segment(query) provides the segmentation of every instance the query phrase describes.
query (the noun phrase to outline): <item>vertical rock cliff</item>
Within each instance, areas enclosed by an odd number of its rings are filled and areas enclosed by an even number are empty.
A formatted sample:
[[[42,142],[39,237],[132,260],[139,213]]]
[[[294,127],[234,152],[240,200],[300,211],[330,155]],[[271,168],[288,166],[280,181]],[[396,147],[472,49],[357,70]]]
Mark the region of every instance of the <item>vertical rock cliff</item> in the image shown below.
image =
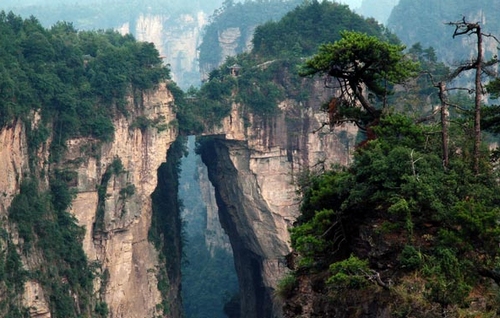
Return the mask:
[[[173,98],[163,84],[156,92],[145,95],[143,113],[129,118],[117,118],[115,122],[115,134],[113,142],[97,145],[94,155],[88,153],[88,147],[93,145],[92,141],[81,139],[71,140],[66,161],[77,162],[78,182],[76,186],[78,193],[72,205],[72,211],[81,225],[86,228],[84,247],[86,253],[91,261],[99,261],[108,279],[101,282],[101,288],[104,292],[104,298],[110,309],[110,317],[149,317],[155,315],[156,305],[163,301],[157,287],[158,253],[148,239],[152,211],[151,196],[158,183],[156,172],[161,163],[165,162],[167,150],[176,137],[176,130],[169,128],[162,130],[157,127],[134,128],[134,119],[142,115],[160,124],[167,124],[175,118],[169,105]],[[116,168],[109,177],[110,169],[114,164]],[[117,162],[121,163],[121,169],[116,169]],[[100,196],[99,189],[103,192],[105,196]]]
[[[154,43],[160,54],[164,59],[165,63],[169,64],[172,72],[173,80],[181,87],[185,89],[192,85],[197,86],[200,82],[200,77],[198,61],[198,48],[201,41],[203,28],[207,23],[207,14],[201,11],[195,13],[174,16],[158,14],[151,12],[140,14],[135,20],[127,22],[117,28],[121,34],[131,33],[136,35],[137,40]]]
[[[202,142],[201,151],[203,162],[207,165],[210,179],[214,186],[222,225],[229,236],[235,259],[236,270],[239,278],[241,303],[241,316],[247,318],[281,316],[280,307],[274,303],[273,292],[279,280],[287,271],[286,257],[290,252],[288,231],[298,215],[300,203],[297,198],[296,189],[296,179],[302,173],[311,169],[320,169],[333,163],[347,164],[357,135],[357,129],[352,126],[346,126],[332,132],[327,128],[320,129],[326,120],[325,115],[319,108],[321,99],[329,93],[319,82],[313,93],[314,99],[305,104],[298,104],[291,100],[283,101],[280,106],[281,111],[278,115],[267,118],[252,117],[245,123],[238,105],[234,104],[232,113],[224,122],[223,127],[216,129]]]
[[[42,187],[47,187],[47,180],[43,178],[49,170],[62,169],[77,171],[70,185],[76,194],[71,206],[71,212],[84,230],[83,247],[89,262],[98,265],[100,275],[94,281],[95,297],[107,304],[109,317],[151,317],[163,314],[160,305],[164,299],[158,288],[158,273],[162,265],[158,252],[147,237],[151,225],[152,207],[151,195],[157,186],[157,170],[161,163],[166,161],[167,150],[176,137],[176,129],[168,125],[174,118],[170,103],[174,100],[163,83],[157,90],[143,94],[143,105],[138,109],[130,99],[128,107],[131,113],[127,118],[118,114],[114,121],[115,132],[113,142],[102,142],[87,138],[69,139],[63,160],[55,164],[48,162],[48,142],[38,148],[37,159],[29,156],[25,125],[18,120],[0,131],[0,186],[1,190],[0,211],[2,218],[8,218],[8,209],[13,199],[19,192],[21,181],[28,172],[30,161],[35,161],[42,176]],[[44,289],[37,280],[28,279],[24,285],[23,307],[29,308],[32,317],[51,317],[48,301],[44,295]],[[35,252],[22,258],[22,266],[27,270],[35,270],[41,260]],[[179,317],[181,308],[176,296],[169,298],[171,317]],[[139,118],[146,118],[152,124],[146,127],[136,124]],[[176,295],[179,287],[171,282],[171,295]],[[16,229],[10,229],[14,244],[16,244]],[[168,259],[164,261],[176,263],[180,260]]]
[[[0,200],[0,212],[2,216],[7,216],[7,210],[11,203],[13,198],[19,190],[21,180],[24,174],[28,169],[28,158],[27,141],[25,131],[25,125],[20,121],[16,121],[0,131],[0,171],[3,171],[0,175],[0,185],[2,200]]]

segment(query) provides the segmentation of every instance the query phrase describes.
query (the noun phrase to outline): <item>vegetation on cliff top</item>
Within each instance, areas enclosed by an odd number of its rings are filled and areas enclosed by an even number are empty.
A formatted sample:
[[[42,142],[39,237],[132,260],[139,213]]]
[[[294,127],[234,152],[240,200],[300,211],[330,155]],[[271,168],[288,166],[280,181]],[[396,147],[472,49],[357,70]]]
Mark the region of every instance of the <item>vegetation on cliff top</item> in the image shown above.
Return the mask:
[[[444,87],[436,83],[416,80],[418,91],[423,92],[432,87],[440,97],[439,111],[453,106],[454,110],[451,115],[442,111],[440,122],[424,113],[428,100],[420,105],[419,120],[403,115],[397,98],[392,108],[384,107],[381,117],[366,129],[369,139],[359,146],[349,167],[334,167],[330,170],[307,175],[300,183],[303,199],[300,216],[291,232],[292,247],[298,255],[294,269],[295,280],[286,277],[289,283],[281,285],[278,294],[291,298],[285,305],[286,317],[292,317],[302,312],[301,295],[296,293],[298,284],[310,281],[316,297],[314,306],[325,316],[358,317],[368,312],[349,308],[368,306],[370,315],[388,314],[392,317],[494,316],[498,314],[499,303],[500,267],[499,259],[500,227],[498,160],[483,144],[479,152],[475,151],[475,117],[466,98],[453,105],[437,87]],[[339,52],[330,55],[325,46],[305,64],[315,72],[322,70],[330,75],[352,73],[360,68],[373,67],[384,68],[365,61],[362,66],[344,64],[343,54],[350,57],[356,56],[358,47],[344,44]],[[446,71],[434,58],[421,60],[423,49],[417,44],[410,51],[415,59],[419,59],[440,75],[441,84],[446,81]],[[495,98],[498,92],[497,79],[486,86]],[[487,117],[489,127],[498,127],[498,117]],[[343,38],[329,47],[332,51],[343,42]],[[489,115],[494,114],[498,107],[487,108]],[[473,95],[484,93],[472,90]]]
[[[199,62],[202,69],[204,69],[208,66],[211,69],[218,66],[225,56],[222,56],[219,38],[222,32],[231,28],[237,28],[241,35],[238,39],[237,47],[234,49],[237,54],[242,53],[247,50],[247,46],[252,38],[254,28],[257,26],[270,20],[278,20],[284,15],[303,2],[302,0],[290,0],[286,1],[278,0],[234,2],[233,0],[224,1],[222,8],[216,10],[210,18],[210,23],[205,27],[203,40],[199,48],[200,52]]]
[[[79,317],[84,316],[105,317],[109,314],[100,294],[94,292],[94,280],[100,273],[99,264],[90,264],[82,249],[84,231],[68,211],[75,194],[71,186],[76,183],[76,173],[60,163],[68,138],[79,137],[89,137],[94,140],[109,141],[113,139],[114,130],[112,119],[119,114],[128,116],[127,99],[133,98],[135,110],[141,110],[143,94],[169,77],[169,70],[162,66],[158,53],[152,44],[137,42],[131,35],[123,36],[113,31],[93,31],[79,32],[69,23],[59,22],[49,29],[43,28],[35,17],[24,19],[14,14],[1,11],[0,19],[0,130],[22,120],[25,127],[28,141],[29,171],[21,178],[19,194],[14,197],[8,211],[8,219],[2,221],[0,261],[0,315],[4,317],[27,317],[28,311],[21,299],[27,281],[33,281],[41,285],[52,317]],[[37,151],[50,138],[50,162],[38,162]],[[30,263],[29,268],[23,267],[26,262],[28,258]],[[48,179],[48,185],[38,181]]]
[[[395,44],[398,40],[372,19],[363,19],[351,11],[348,6],[326,1],[312,1],[303,3],[288,13],[280,20],[275,22],[271,21],[257,27],[254,34],[252,51],[227,58],[223,65],[211,71],[207,81],[199,90],[190,89],[184,97],[179,94],[178,117],[180,129],[186,133],[195,133],[200,130],[212,127],[228,116],[233,102],[242,104],[244,114],[251,114],[266,119],[279,112],[277,104],[288,97],[302,103],[306,101],[313,82],[302,79],[298,74],[298,68],[302,63],[304,58],[313,54],[319,45],[340,38],[340,30],[362,31]],[[322,28],[319,36],[314,35],[318,28]]]
[[[498,249],[500,230],[498,223],[500,215],[498,177],[485,151],[481,161],[481,174],[476,178],[472,166],[472,141],[466,129],[456,126],[448,169],[443,168],[441,157],[439,129],[436,125],[418,125],[402,115],[389,115],[381,118],[380,124],[373,128],[377,138],[356,151],[353,165],[347,168],[337,168],[318,175],[313,175],[302,184],[304,197],[301,216],[292,231],[292,246],[300,255],[296,270],[299,277],[305,273],[312,275],[330,270],[330,278],[323,281],[321,289],[333,299],[333,303],[343,307],[353,306],[358,301],[385,303],[395,317],[404,317],[411,313],[417,317],[440,316],[441,312],[477,311],[486,314],[495,312],[498,307],[495,288],[490,279],[498,283]],[[481,289],[485,305],[479,309],[472,306],[475,296]],[[367,260],[365,266],[352,268],[357,259]],[[372,291],[372,297],[360,296],[368,289]]]
[[[79,32],[69,23],[61,22],[48,29],[43,28],[34,17],[24,20],[12,13],[0,12],[0,55],[3,61],[0,72],[0,128],[21,117],[28,125],[33,112],[40,112],[42,119],[41,126],[53,132],[53,140],[52,147],[64,147],[64,143],[69,137],[86,136],[104,140],[112,140],[114,129],[111,121],[117,112],[127,113],[125,106],[127,96],[133,96],[139,108],[143,91],[153,88],[161,81],[169,77],[168,69],[163,67],[157,51],[151,43],[139,43],[130,35],[123,36],[113,31],[91,31]]]

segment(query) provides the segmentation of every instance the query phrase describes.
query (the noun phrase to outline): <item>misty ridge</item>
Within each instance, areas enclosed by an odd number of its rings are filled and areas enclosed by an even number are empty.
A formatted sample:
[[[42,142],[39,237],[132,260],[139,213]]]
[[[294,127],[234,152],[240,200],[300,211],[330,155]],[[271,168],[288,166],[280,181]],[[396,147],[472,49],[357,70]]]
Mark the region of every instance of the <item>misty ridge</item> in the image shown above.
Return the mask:
[[[142,13],[148,12],[164,14],[171,16],[202,11],[208,14],[214,13],[224,7],[228,7],[238,3],[256,2],[260,3],[275,2],[275,0],[193,0],[186,1],[180,0],[134,0],[130,1],[122,0],[75,0],[71,1],[61,0],[4,0],[0,5],[0,10],[11,11],[24,17],[35,16],[44,26],[50,26],[59,21],[65,21],[72,22],[78,28],[86,29],[113,28],[116,24]],[[366,17],[372,17],[384,24],[393,8],[399,0],[338,0],[327,2],[336,2],[348,5],[356,12]],[[281,2],[289,2],[289,0],[282,0]]]
[[[223,0],[208,0],[204,1],[196,0],[189,1],[175,0],[161,1],[158,0],[154,1],[134,0],[130,1],[122,0],[84,0],[76,1],[54,0],[3,0],[3,7],[19,8],[29,6],[39,6],[43,7],[52,6],[92,6],[103,7],[117,5],[126,6],[149,5],[159,5],[173,9],[183,9],[204,8],[219,7],[223,2]]]
[[[113,28],[118,24],[128,21],[133,18],[142,13],[149,12],[171,16],[176,16],[201,11],[211,13],[216,9],[224,5],[222,0],[205,1],[197,0],[190,1],[174,0],[134,0],[130,1],[120,0],[104,0],[100,1],[92,0],[71,1],[57,0],[4,0],[0,5],[0,10],[11,11],[24,17],[35,16],[43,25],[47,27],[52,25],[59,21],[64,21],[71,22],[79,29],[90,29]]]

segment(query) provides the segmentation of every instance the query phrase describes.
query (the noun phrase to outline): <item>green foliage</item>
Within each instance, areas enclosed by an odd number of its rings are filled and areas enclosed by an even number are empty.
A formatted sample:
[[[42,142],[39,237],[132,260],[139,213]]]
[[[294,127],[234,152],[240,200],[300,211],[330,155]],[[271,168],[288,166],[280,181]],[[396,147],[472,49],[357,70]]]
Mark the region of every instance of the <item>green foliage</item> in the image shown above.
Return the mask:
[[[437,248],[434,255],[430,257],[430,259],[424,266],[422,271],[428,278],[428,282],[427,286],[429,290],[426,296],[431,300],[446,306],[452,304],[462,305],[472,288],[471,283],[471,277],[465,277],[464,266],[468,261],[458,259],[456,253],[453,249],[445,248]]]
[[[98,302],[95,307],[94,312],[97,316],[98,317],[108,317],[109,313],[109,310],[107,304],[103,302]]]
[[[34,180],[26,178],[21,182],[20,192],[14,199],[9,209],[9,221],[17,226],[22,252],[28,254],[38,250],[43,260],[44,266],[35,269],[28,275],[41,283],[48,298],[51,312],[54,317],[78,317],[78,312],[86,311],[93,291],[93,285],[94,271],[88,263],[81,244],[85,230],[78,226],[75,218],[67,210],[74,196],[68,185],[75,176],[72,171],[55,171],[50,180],[50,192],[40,192],[37,184]],[[7,257],[6,267],[10,267],[11,275],[18,275],[17,281],[21,280],[29,273],[24,274],[16,259]],[[23,285],[12,285],[16,288],[24,289]],[[77,294],[78,302],[70,295]],[[20,290],[15,289],[17,293],[21,294]],[[9,255],[14,255],[12,250]],[[11,280],[7,277],[7,283]]]
[[[178,126],[181,133],[185,132],[186,134],[195,133],[203,131],[203,125],[201,121],[196,116],[196,111],[192,104],[187,100],[187,97],[183,91],[174,83],[168,83],[167,86],[169,90],[172,94],[174,96],[176,109],[176,123]],[[194,93],[191,94],[188,90],[188,96],[194,96]],[[195,90],[194,87],[190,89]]]
[[[0,68],[0,127],[4,127],[13,120],[19,118],[30,124],[33,110],[39,112],[42,116],[41,125],[29,133],[30,146],[36,147],[46,140],[49,131],[53,132],[53,141],[51,145],[51,160],[59,161],[67,139],[76,136],[86,136],[109,142],[113,137],[114,129],[111,119],[119,112],[128,113],[124,107],[127,95],[135,95],[140,97],[143,91],[154,88],[160,81],[169,78],[169,71],[164,67],[158,53],[152,44],[138,42],[130,35],[123,36],[113,31],[77,31],[70,23],[58,22],[49,29],[43,28],[35,18],[23,19],[11,13],[6,14],[3,10],[0,14],[0,56],[3,62]]]
[[[153,124],[153,120],[150,119],[144,116],[138,116],[132,123],[129,128],[132,129],[138,128],[139,129],[144,133],[149,126],[150,128]]]
[[[2,248],[2,252],[0,255],[0,289],[4,295],[0,301],[0,312],[3,317],[20,318],[29,317],[28,309],[21,307],[19,299],[24,291],[24,283],[28,280],[29,274],[23,267],[20,257],[13,242],[5,237],[3,237],[1,241],[6,243]]]
[[[278,104],[286,98],[292,98],[300,102],[307,99],[313,83],[300,78],[297,73],[298,65],[302,63],[301,58],[311,55],[321,43],[339,38],[339,30],[352,29],[385,39],[394,38],[373,20],[366,20],[350,11],[347,6],[325,1],[303,2],[277,22],[272,21],[256,28],[254,35],[252,52],[239,54],[236,58],[227,58],[224,64],[210,73],[207,84],[203,85],[199,92],[193,91],[183,100],[179,113],[179,127],[187,127],[191,133],[203,126],[212,126],[219,123],[221,119],[229,114],[231,103],[235,101],[243,107],[243,112],[253,114],[264,120],[269,120],[279,112]],[[281,15],[279,7],[298,5],[293,1],[271,1],[259,2],[248,1],[243,3],[229,4],[213,17],[214,23],[209,26],[203,43],[200,48],[200,62],[208,68],[213,67],[221,60],[218,46],[208,48],[209,43],[218,43],[218,32],[234,25],[240,26],[243,34],[247,22],[254,13],[246,7],[265,7],[265,13],[261,14],[259,20],[270,14]],[[242,68],[236,77],[230,76],[229,68],[236,63]]]
[[[135,191],[136,189],[134,184],[128,183],[127,186],[121,189],[120,189],[119,193],[120,199],[125,200],[135,194]]]
[[[395,114],[390,116],[382,117],[379,124],[373,128],[374,133],[379,138],[378,142],[389,151],[394,145],[421,150],[425,150],[426,135],[426,127],[413,124],[413,121],[409,118],[405,116]]]
[[[326,43],[339,40],[339,30],[353,30],[375,36],[383,36],[384,31],[383,27],[373,20],[367,20],[351,11],[348,6],[334,2],[313,0],[315,1],[302,2],[302,4],[286,14],[283,18],[278,21],[271,21],[257,27],[254,34],[253,41],[254,48],[253,52],[262,59],[300,57],[309,56],[315,53],[319,44]]]
[[[278,283],[276,289],[275,294],[279,299],[284,300],[288,299],[293,293],[294,289],[298,286],[298,284],[296,276],[292,273],[291,273],[282,278]]]
[[[399,261],[402,268],[406,270],[414,270],[419,269],[422,265],[424,261],[422,253],[416,248],[415,247],[410,245],[406,245],[401,252],[399,256]]]
[[[329,269],[331,276],[327,279],[327,283],[331,289],[335,290],[356,289],[362,288],[368,285],[368,281],[366,277],[370,271],[367,260],[362,260],[352,254],[350,257],[342,261],[336,262],[330,265]]]
[[[303,194],[303,203],[297,225],[291,230],[292,246],[299,255],[298,273],[314,273],[329,268],[332,275],[328,282],[332,287],[345,288],[365,288],[369,282],[364,275],[371,274],[368,264],[388,263],[390,268],[397,267],[399,271],[388,269],[393,275],[412,273],[423,280],[422,286],[426,304],[438,304],[443,308],[463,308],[472,289],[479,285],[486,288],[479,274],[481,269],[496,270],[500,229],[498,222],[500,215],[498,207],[500,189],[494,171],[485,164],[482,175],[476,177],[471,168],[467,144],[451,157],[449,167],[444,170],[440,157],[439,139],[432,134],[433,127],[414,124],[410,119],[400,115],[385,115],[372,130],[377,138],[364,144],[355,153],[353,164],[347,169],[330,171],[314,176],[301,187]],[[371,245],[372,239],[391,242],[383,256],[378,255],[379,244]],[[367,252],[360,240],[371,246]],[[351,259],[345,259],[351,253]]]
[[[496,134],[500,133],[500,125],[497,124],[500,122],[500,106],[496,105],[489,105],[491,106],[483,107],[482,111],[483,117],[481,123],[482,128],[486,130],[490,131]]]
[[[349,173],[341,169],[334,169],[332,170],[320,175],[313,175],[308,178],[308,180],[303,181],[302,190],[304,193],[303,203],[301,207],[301,214],[298,219],[299,223],[307,222],[313,218],[317,211],[328,208],[338,210],[341,208],[341,203],[348,195],[346,189],[350,188],[353,181]]]
[[[497,78],[487,84],[486,87],[488,93],[491,94],[491,98],[496,99],[498,99],[500,96],[500,78]]]
[[[316,260],[325,258],[327,254],[332,248],[331,244],[336,243],[329,240],[330,236],[326,236],[334,224],[334,219],[333,217],[335,214],[333,210],[321,210],[316,213],[312,220],[291,229],[291,235],[292,245],[297,252],[301,255],[299,266],[306,268],[316,266]]]
[[[278,110],[277,105],[279,101],[283,99],[284,95],[284,90],[274,82],[275,77],[278,73],[283,76],[286,73],[276,64],[272,64],[264,69],[258,67],[256,68],[249,67],[244,69],[238,79],[238,87],[239,87],[236,100],[247,106],[252,114],[263,116],[275,114]]]
[[[391,91],[389,85],[400,83],[415,75],[417,70],[417,64],[404,56],[404,46],[383,41],[376,37],[353,31],[341,31],[341,40],[321,45],[317,54],[306,61],[300,73],[304,76],[323,74],[346,81],[343,85],[345,90],[350,89],[351,93],[347,92],[340,98],[348,101],[346,105],[353,104],[358,100],[362,105],[372,116],[376,116],[373,106],[364,99],[361,86],[365,86],[369,92],[380,98],[385,98]]]
[[[169,88],[173,93],[175,100],[176,111],[180,129],[182,134],[198,134],[205,130],[214,127],[219,126],[223,118],[227,117],[231,110],[231,105],[233,101],[232,93],[236,85],[236,80],[226,72],[225,75],[214,70],[210,80],[206,83],[198,90],[193,88],[188,91],[188,94],[184,94],[175,84],[169,84]]]

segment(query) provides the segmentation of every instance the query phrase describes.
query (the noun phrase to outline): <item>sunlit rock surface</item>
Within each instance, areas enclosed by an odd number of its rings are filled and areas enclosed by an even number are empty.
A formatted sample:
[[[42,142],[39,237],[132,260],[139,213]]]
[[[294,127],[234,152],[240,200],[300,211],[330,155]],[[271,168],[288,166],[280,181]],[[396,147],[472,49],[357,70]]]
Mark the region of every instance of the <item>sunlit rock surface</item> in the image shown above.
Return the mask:
[[[237,104],[233,105],[231,115],[225,119],[223,126],[207,133],[210,137],[203,144],[201,152],[203,162],[207,165],[210,179],[214,186],[221,222],[231,241],[240,285],[240,296],[242,308],[242,317],[252,318],[281,316],[279,305],[274,304],[273,293],[279,280],[287,271],[285,257],[291,252],[289,230],[299,213],[299,202],[296,191],[296,182],[301,173],[310,170],[327,168],[334,163],[347,165],[354,147],[358,128],[348,125],[330,131],[330,127],[322,125],[326,120],[325,115],[320,109],[318,101],[329,93],[318,84],[315,91],[311,95],[318,99],[307,105],[300,105],[290,100],[284,101],[280,106],[282,111],[279,115],[269,118],[250,117],[250,123],[245,124]]]
[[[173,98],[163,84],[159,90],[145,95],[143,112],[127,118],[120,116],[115,120],[115,134],[113,142],[96,145],[95,153],[88,153],[90,145],[95,144],[89,139],[70,139],[67,160],[80,162],[77,168],[78,175],[77,196],[73,202],[71,211],[86,230],[84,242],[84,249],[90,261],[98,261],[108,277],[103,288],[105,292],[104,299],[109,307],[110,317],[149,317],[159,314],[156,310],[156,305],[161,303],[161,296],[157,288],[156,274],[158,263],[158,253],[148,239],[148,231],[150,226],[152,209],[150,196],[157,184],[157,170],[161,163],[165,161],[168,147],[176,139],[176,130],[171,128],[163,130],[153,127],[143,130],[131,127],[135,117],[140,115],[167,125],[175,117],[169,105]],[[107,184],[102,229],[95,229],[99,200],[97,189],[101,185],[104,173],[116,160],[120,160],[123,166],[123,173],[113,174]],[[133,193],[125,198],[122,190],[131,185],[135,188]],[[179,311],[178,304],[173,303],[174,313]]]

